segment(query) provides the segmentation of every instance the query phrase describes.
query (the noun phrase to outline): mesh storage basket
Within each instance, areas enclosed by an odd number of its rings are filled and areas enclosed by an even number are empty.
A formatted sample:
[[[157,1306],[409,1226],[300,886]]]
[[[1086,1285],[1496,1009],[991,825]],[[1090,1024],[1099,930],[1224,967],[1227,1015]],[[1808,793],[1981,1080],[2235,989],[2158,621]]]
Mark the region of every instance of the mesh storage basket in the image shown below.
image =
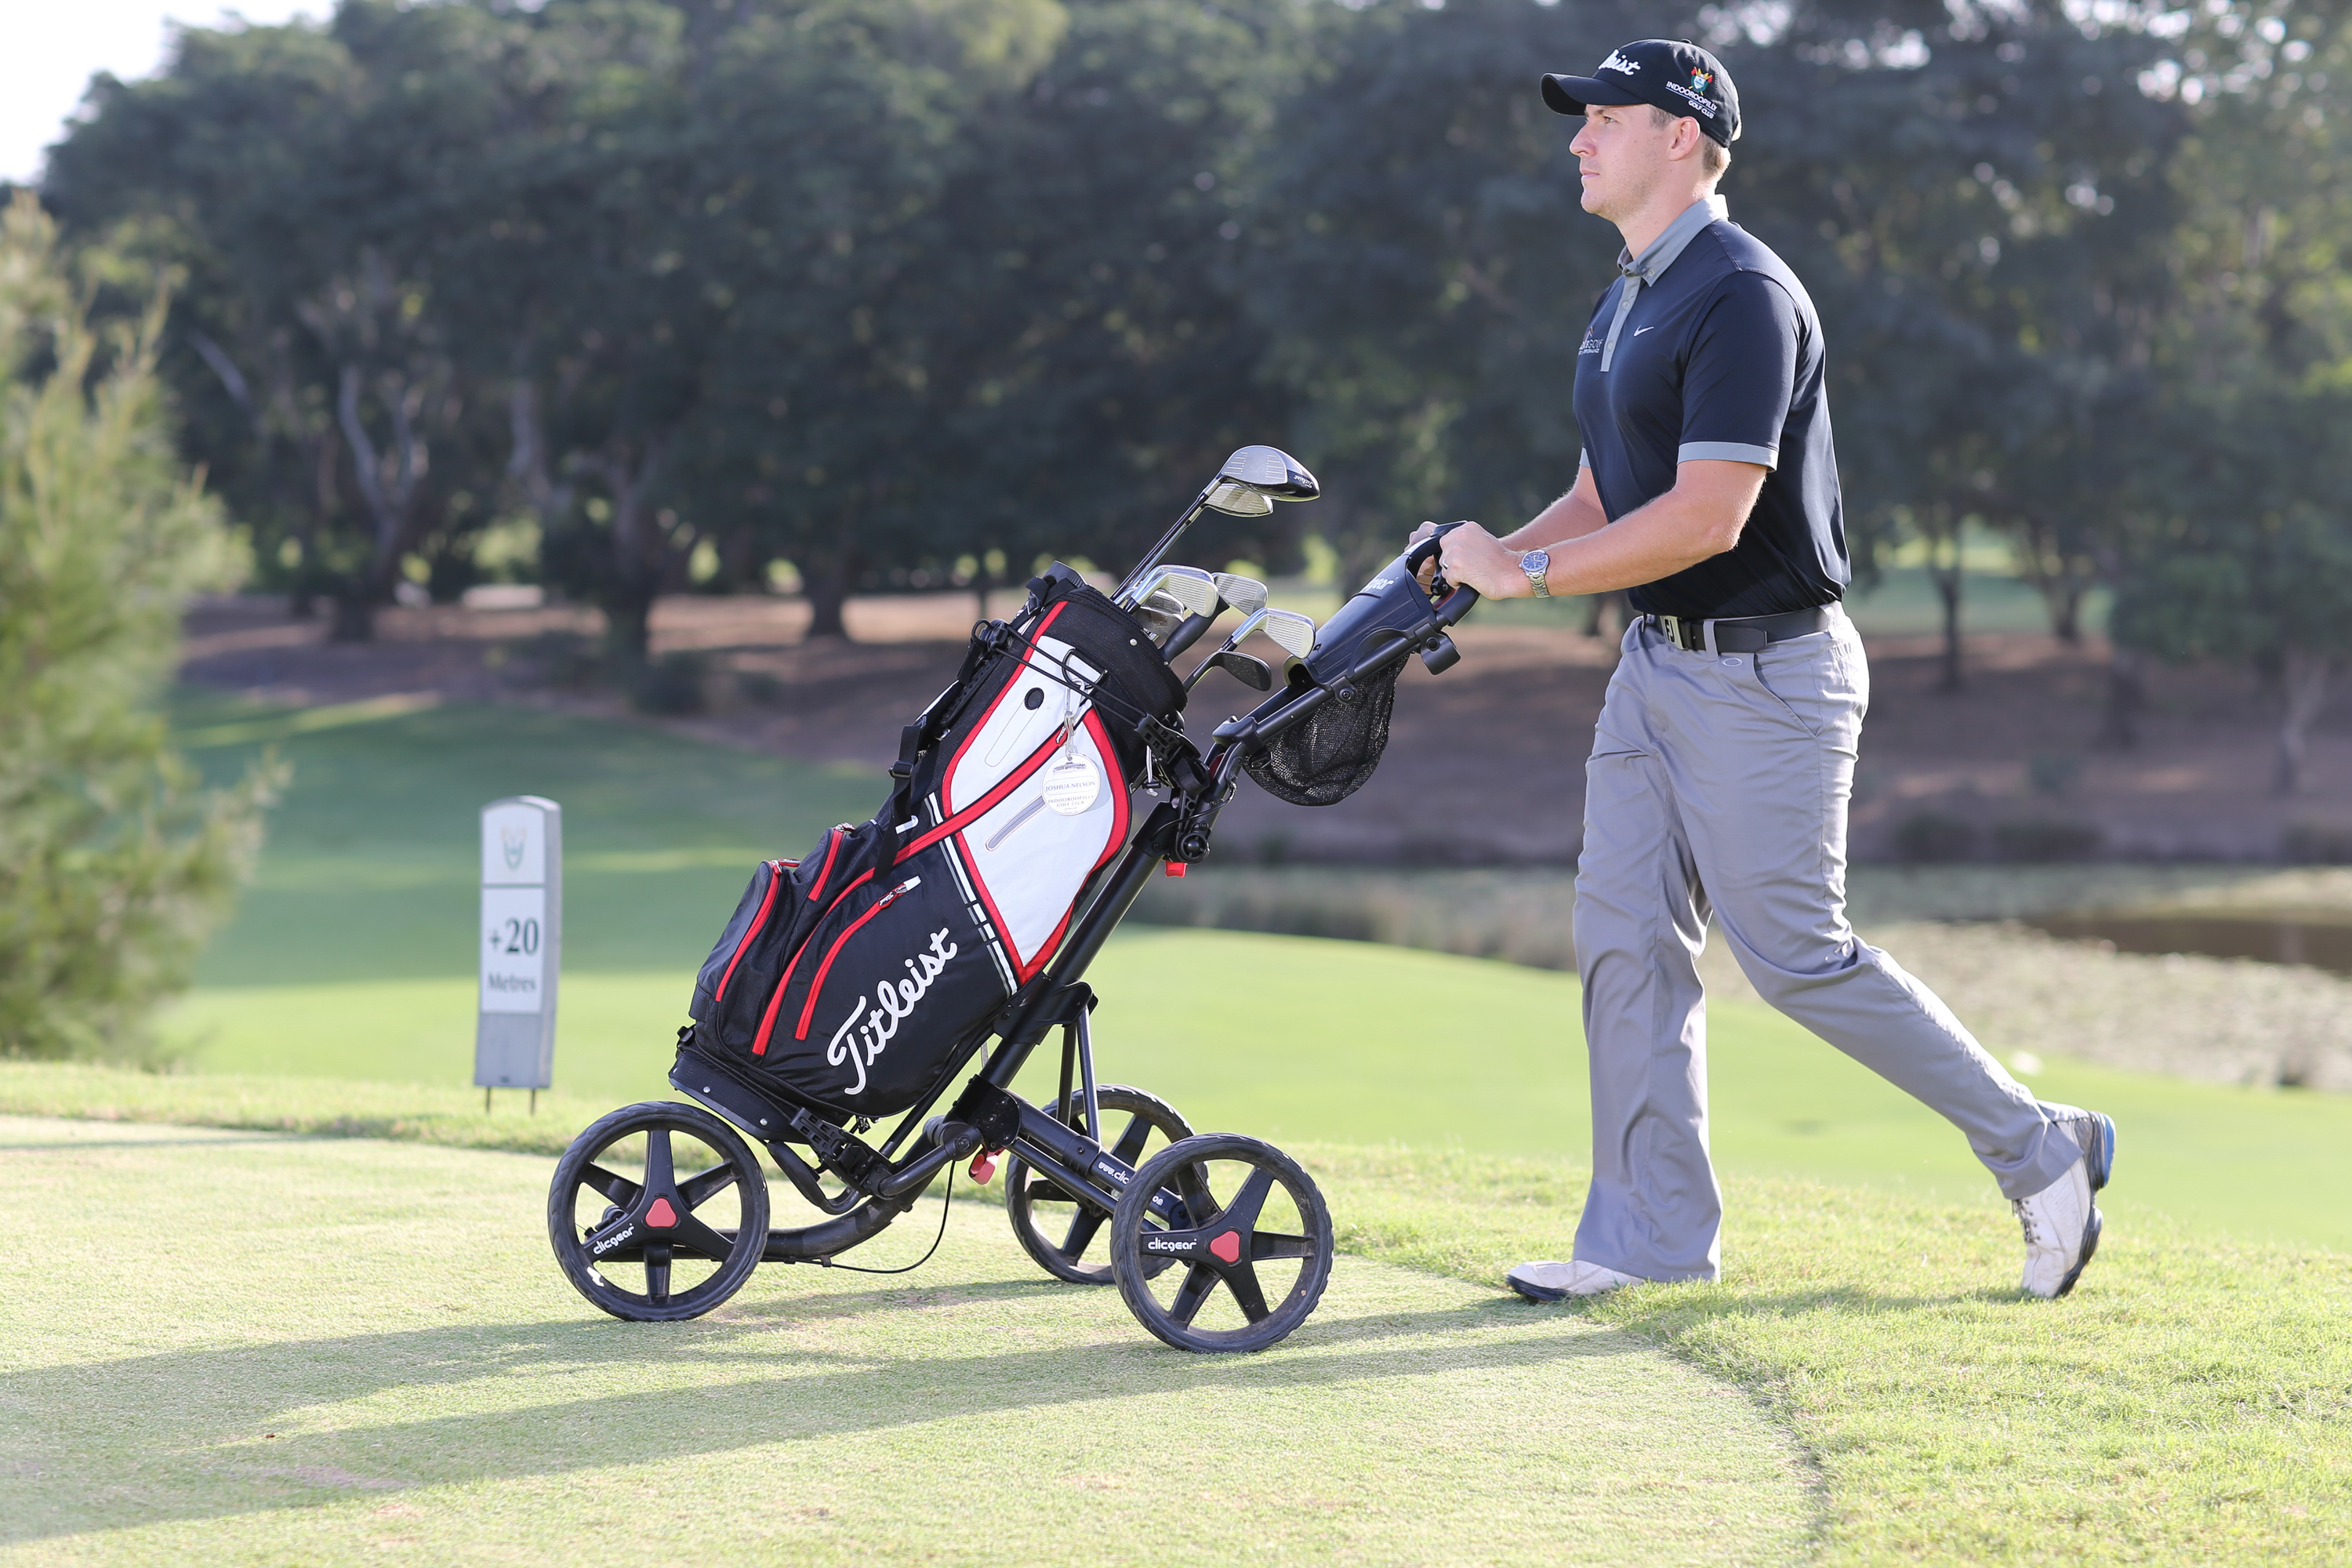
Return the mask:
[[[1251,777],[1269,794],[1290,804],[1310,806],[1331,805],[1352,794],[1371,777],[1387,742],[1399,666],[1358,686],[1352,703],[1336,694],[1311,715],[1245,760],[1244,766]]]

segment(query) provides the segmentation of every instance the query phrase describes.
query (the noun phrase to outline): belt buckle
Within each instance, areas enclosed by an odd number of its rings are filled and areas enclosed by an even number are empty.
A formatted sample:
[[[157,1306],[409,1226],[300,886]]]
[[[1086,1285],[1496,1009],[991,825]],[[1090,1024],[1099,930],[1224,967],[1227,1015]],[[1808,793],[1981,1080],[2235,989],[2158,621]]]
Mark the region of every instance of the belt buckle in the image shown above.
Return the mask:
[[[1658,620],[1670,643],[1685,651],[1701,651],[1705,645],[1704,623],[1673,616],[1660,615]]]

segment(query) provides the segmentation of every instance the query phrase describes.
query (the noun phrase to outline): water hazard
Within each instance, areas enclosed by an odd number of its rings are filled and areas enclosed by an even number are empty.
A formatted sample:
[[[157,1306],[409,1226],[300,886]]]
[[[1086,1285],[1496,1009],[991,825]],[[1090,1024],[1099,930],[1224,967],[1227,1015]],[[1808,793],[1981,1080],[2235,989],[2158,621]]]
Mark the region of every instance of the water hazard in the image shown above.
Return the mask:
[[[2037,917],[2028,923],[2062,940],[2105,940],[2123,952],[2149,954],[2181,953],[2315,966],[2352,976],[2352,921],[2289,914],[2084,914]]]

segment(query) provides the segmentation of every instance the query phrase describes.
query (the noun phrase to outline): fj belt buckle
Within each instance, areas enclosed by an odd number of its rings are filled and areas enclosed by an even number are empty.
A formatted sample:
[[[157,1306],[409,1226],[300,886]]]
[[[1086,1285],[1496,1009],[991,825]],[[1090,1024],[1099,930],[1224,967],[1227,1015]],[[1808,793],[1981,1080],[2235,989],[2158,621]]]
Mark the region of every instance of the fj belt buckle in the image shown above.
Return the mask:
[[[1671,643],[1685,651],[1702,651],[1705,647],[1704,621],[1662,615],[1657,617],[1660,626]]]

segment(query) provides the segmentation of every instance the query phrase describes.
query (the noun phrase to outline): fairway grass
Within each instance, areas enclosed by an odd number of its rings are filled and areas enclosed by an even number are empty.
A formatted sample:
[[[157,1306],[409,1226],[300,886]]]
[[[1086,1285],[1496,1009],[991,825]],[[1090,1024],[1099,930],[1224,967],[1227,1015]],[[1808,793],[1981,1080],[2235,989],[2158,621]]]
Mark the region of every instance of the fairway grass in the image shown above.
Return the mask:
[[[1047,1281],[1012,1244],[1000,1209],[959,1205],[940,1257],[912,1279],[770,1267],[720,1311],[692,1324],[623,1325],[590,1310],[556,1275],[541,1231],[548,1160],[378,1142],[0,1119],[0,1178],[19,1205],[61,1220],[42,1249],[0,1263],[12,1328],[0,1352],[0,1561],[17,1562],[920,1562],[1011,1563],[1625,1562],[1790,1563],[1809,1547],[1818,1505],[1796,1447],[1737,1389],[1601,1321],[1532,1311],[1496,1289],[1355,1258],[1343,1260],[1316,1316],[1268,1354],[1193,1357],[1150,1340],[1110,1291]],[[932,1225],[929,1204],[872,1249],[877,1263],[913,1257]]]
[[[1574,976],[1449,955],[1308,938],[1139,927],[1116,937],[1088,975],[1103,1000],[1094,1016],[1101,1073],[1166,1097],[1202,1131],[1242,1131],[1284,1142],[1388,1143],[1536,1158],[1582,1157],[1590,1133]],[[2352,1098],[2218,1086],[2054,1060],[2029,1081],[2044,1099],[2095,1107],[2116,1118],[2123,1140],[2117,1184],[2105,1201],[2119,1222],[2175,1222],[2241,1239],[2352,1247]],[[1717,1162],[1729,1173],[1789,1176],[1929,1200],[2000,1206],[1988,1177],[1941,1119],[1775,1013],[1753,1004],[1710,1007],[1711,1131]],[[165,1022],[203,1073],[410,1081],[432,1087],[429,1106],[467,1116],[475,993],[470,977],[197,990]],[[666,1078],[692,973],[567,975],[555,1065],[559,1095],[541,1107],[571,1131],[619,1103],[670,1096]],[[544,1150],[562,1134],[528,1126],[521,1095],[502,1092],[489,1127],[436,1140]],[[329,1104],[307,1120],[237,1123],[327,1131],[364,1108]],[[1041,1051],[1019,1086],[1034,1099],[1051,1098],[1055,1052]],[[71,1102],[20,1100],[0,1086],[0,1109],[71,1114]],[[168,1107],[172,1091],[159,1086],[121,1092]],[[311,1082],[300,1096],[339,1093]]]

